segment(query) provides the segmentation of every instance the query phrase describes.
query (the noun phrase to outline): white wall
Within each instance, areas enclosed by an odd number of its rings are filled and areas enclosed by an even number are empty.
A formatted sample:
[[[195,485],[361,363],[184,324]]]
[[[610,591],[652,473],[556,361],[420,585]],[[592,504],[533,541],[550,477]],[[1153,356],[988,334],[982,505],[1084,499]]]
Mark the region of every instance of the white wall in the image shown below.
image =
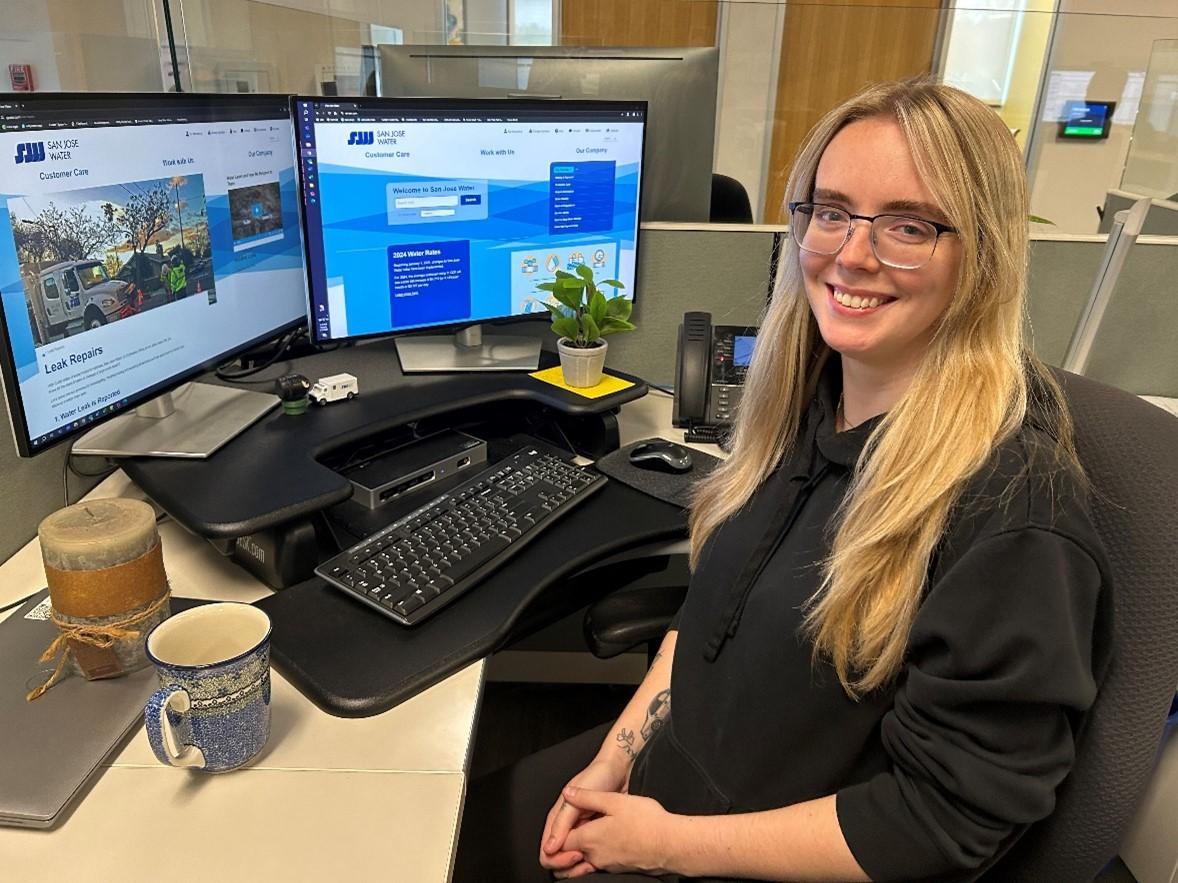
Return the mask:
[[[33,69],[34,86],[39,91],[55,91],[61,89],[47,11],[41,3],[27,3],[18,5],[10,4],[4,15],[4,28],[0,36],[0,91],[7,91],[10,87],[8,76],[8,64],[30,64]]]

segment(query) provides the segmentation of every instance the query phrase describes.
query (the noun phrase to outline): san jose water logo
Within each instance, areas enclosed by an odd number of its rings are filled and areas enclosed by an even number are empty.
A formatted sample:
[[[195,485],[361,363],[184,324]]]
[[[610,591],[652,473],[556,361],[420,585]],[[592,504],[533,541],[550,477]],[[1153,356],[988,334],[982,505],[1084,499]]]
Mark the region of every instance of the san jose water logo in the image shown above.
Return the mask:
[[[16,148],[16,153],[14,159],[15,164],[42,162],[46,160],[45,142],[29,142],[27,143],[19,143]]]
[[[348,145],[372,145],[374,142],[374,133],[371,131],[352,131],[349,136]]]

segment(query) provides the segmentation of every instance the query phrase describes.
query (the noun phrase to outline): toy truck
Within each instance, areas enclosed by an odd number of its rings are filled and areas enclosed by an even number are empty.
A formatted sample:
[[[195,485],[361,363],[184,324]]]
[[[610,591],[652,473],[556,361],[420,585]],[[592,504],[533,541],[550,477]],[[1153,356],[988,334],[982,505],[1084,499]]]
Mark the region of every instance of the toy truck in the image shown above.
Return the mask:
[[[321,378],[314,383],[308,393],[309,398],[320,406],[343,399],[351,399],[358,395],[358,381],[352,374],[342,373]]]

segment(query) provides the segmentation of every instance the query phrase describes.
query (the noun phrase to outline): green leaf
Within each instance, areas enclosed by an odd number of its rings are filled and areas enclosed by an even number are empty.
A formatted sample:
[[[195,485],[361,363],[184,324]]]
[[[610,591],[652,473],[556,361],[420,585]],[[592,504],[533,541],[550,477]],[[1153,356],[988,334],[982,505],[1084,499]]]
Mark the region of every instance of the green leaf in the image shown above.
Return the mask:
[[[568,291],[559,289],[554,292],[554,296],[559,302],[573,311],[576,312],[581,305],[582,301],[581,295],[579,291]]]
[[[587,284],[584,280],[569,276],[559,280],[556,284],[559,288],[566,289],[571,289],[584,290]]]
[[[1033,214],[1029,214],[1028,218],[1031,222],[1055,226],[1054,222],[1050,220]]]
[[[582,263],[576,266],[575,269],[576,274],[586,281],[591,283],[593,280],[593,272],[589,267]]]
[[[606,315],[610,317],[625,320],[629,319],[633,306],[632,301],[624,297],[613,297],[607,301],[607,308]]]
[[[636,326],[629,322],[621,319],[607,317],[599,330],[601,336],[619,332],[635,330]]]
[[[607,314],[607,301],[603,294],[599,292],[595,292],[589,300],[589,312],[596,324],[600,324]]]
[[[559,269],[555,271],[555,275],[557,279],[569,279],[574,278],[574,275],[565,271]]]
[[[555,282],[543,282],[545,283],[540,283],[536,286],[538,289],[547,291],[551,292],[555,291],[557,286]]]
[[[586,341],[591,342],[597,340],[601,335],[598,325],[590,314],[587,313],[581,316],[581,323],[584,330]]]
[[[564,306],[547,302],[539,301],[549,312],[554,320],[561,318],[574,318],[569,310]]]
[[[578,336],[580,329],[579,325],[576,319],[569,317],[562,317],[554,320],[551,327],[554,333],[560,337],[564,337],[574,339]]]
[[[620,289],[625,288],[624,284],[619,281],[615,279],[609,279],[605,280],[601,280],[599,284],[610,285],[616,289]]]

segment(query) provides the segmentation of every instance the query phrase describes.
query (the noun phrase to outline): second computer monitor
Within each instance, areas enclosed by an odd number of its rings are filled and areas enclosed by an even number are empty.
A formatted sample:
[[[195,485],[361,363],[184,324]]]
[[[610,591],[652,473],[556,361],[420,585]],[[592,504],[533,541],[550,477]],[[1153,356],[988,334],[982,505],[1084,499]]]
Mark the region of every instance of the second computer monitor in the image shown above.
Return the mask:
[[[623,296],[634,297],[645,113],[645,102],[358,99],[297,98],[292,104],[297,128],[314,336],[322,341],[431,329],[453,330],[491,320],[548,316],[538,284],[585,264],[597,279],[619,279]],[[500,362],[481,364],[438,363],[437,368],[524,367]]]

